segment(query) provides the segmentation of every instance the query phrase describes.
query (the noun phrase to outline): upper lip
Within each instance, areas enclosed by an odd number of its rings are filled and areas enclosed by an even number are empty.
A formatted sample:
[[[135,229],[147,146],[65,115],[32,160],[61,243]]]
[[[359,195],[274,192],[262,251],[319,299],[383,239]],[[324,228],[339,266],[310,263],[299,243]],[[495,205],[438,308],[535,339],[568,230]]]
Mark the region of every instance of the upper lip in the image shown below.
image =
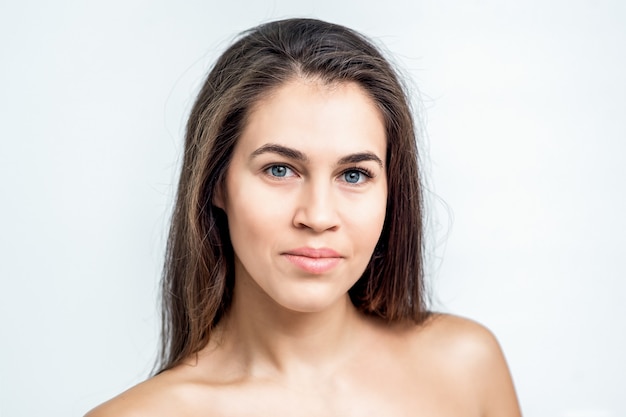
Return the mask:
[[[339,253],[334,250],[330,248],[322,248],[300,247],[302,248],[297,248],[286,251],[285,254],[299,256],[303,256],[311,258],[340,258],[342,257]]]

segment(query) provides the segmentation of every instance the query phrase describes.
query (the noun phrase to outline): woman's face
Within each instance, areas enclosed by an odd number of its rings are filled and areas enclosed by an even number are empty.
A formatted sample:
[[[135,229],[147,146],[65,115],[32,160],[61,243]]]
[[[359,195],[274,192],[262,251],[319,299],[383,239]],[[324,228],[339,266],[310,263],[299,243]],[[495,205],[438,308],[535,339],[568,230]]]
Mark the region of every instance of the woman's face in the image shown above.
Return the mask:
[[[255,105],[234,151],[227,174],[225,191],[213,202],[226,211],[235,258],[235,298],[248,303],[251,297],[277,304],[287,309],[302,312],[321,311],[346,300],[347,292],[364,272],[383,228],[387,200],[386,157],[386,136],[382,117],[374,103],[360,86],[354,83],[325,85],[318,81],[297,79],[282,85]]]

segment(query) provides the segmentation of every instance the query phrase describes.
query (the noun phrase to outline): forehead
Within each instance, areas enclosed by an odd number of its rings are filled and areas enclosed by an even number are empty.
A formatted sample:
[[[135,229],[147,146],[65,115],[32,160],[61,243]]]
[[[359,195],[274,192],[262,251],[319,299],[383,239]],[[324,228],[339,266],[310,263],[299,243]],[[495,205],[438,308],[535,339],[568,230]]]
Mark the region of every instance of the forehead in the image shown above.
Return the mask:
[[[375,152],[384,161],[386,150],[386,137],[384,119],[375,102],[361,86],[353,82],[327,84],[319,80],[297,78],[281,85],[257,102],[251,109],[237,146],[242,151],[251,152],[267,143],[274,143],[296,148],[306,153],[343,154],[366,151]]]

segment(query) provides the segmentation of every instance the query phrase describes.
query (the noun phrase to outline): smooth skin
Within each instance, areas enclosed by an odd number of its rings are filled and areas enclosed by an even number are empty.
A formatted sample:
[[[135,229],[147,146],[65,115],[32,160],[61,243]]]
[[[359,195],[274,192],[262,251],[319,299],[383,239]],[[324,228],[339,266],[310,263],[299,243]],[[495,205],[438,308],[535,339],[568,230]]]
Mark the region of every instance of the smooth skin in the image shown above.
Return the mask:
[[[385,130],[380,113],[366,92],[355,83],[323,84],[319,80],[297,78],[283,85],[255,105],[233,155],[224,189],[213,202],[227,213],[235,257],[235,288],[232,309],[220,323],[208,346],[181,364],[138,385],[90,412],[87,417],[176,416],[274,416],[304,417],[357,416],[517,417],[521,415],[509,371],[498,343],[487,329],[469,320],[447,315],[434,315],[421,325],[391,325],[357,311],[346,294],[365,268],[382,230],[387,195]]]

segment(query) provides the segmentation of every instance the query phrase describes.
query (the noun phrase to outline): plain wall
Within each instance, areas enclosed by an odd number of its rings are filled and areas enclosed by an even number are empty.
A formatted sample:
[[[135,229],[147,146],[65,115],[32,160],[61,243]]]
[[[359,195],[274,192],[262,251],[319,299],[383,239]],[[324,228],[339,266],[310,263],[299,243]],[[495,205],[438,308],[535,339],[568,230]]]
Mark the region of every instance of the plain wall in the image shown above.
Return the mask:
[[[350,26],[383,43],[420,92],[424,166],[429,176],[432,248],[430,265],[436,308],[478,320],[493,330],[505,350],[525,415],[547,417],[616,417],[626,415],[626,303],[622,302],[626,289],[626,168],[626,3],[618,1],[361,1],[351,4],[328,0],[255,2],[162,1],[54,2],[37,0],[0,3],[0,318],[0,416],[76,416],[147,377],[156,353],[158,330],[157,289],[187,114],[202,79],[215,59],[239,31],[271,19],[295,16],[317,17]]]

